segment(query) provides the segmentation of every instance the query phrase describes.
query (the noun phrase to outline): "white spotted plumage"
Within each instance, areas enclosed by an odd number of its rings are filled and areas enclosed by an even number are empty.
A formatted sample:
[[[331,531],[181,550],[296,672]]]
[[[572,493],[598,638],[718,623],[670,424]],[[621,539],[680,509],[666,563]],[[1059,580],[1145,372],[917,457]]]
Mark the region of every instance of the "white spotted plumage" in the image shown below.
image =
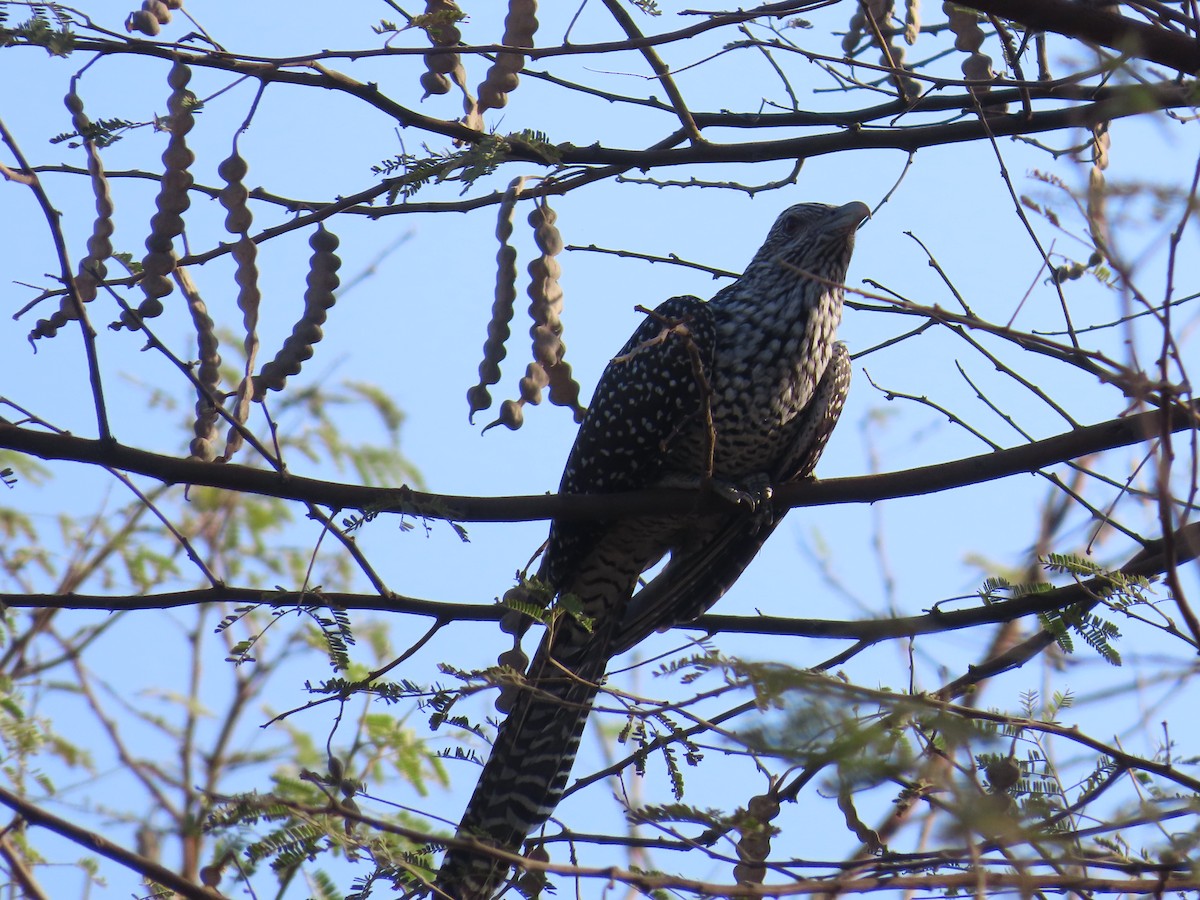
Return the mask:
[[[707,302],[688,296],[669,299],[648,316],[603,373],[566,465],[560,487],[562,493],[600,493],[635,490],[662,484],[701,484],[711,477],[738,487],[752,480],[808,477],[841,410],[849,377],[848,355],[833,339],[842,313],[842,283],[853,248],[855,228],[869,215],[863,203],[842,205],[802,204],[782,212],[742,276]],[[541,644],[526,675],[537,691],[521,691],[503,725],[457,834],[512,853],[551,814],[565,786],[586,720],[611,654],[635,643],[656,627],[699,614],[720,596],[749,562],[773,526],[738,511],[703,518],[658,516],[599,522],[554,521],[538,575],[557,594],[571,594],[593,626],[585,629],[572,616],[560,616]],[[453,900],[487,900],[509,868],[485,854],[461,848],[448,851],[435,886]],[[669,552],[672,561],[650,585],[634,596],[639,575]]]

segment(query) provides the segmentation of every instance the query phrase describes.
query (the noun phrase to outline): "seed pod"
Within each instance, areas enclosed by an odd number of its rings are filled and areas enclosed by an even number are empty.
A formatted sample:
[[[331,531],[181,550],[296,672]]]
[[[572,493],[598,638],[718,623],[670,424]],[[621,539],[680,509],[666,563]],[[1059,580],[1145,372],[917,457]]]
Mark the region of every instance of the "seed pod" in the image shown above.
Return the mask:
[[[143,0],[142,9],[152,14],[160,25],[168,24],[172,18],[170,9],[163,0]]]
[[[519,85],[519,73],[524,69],[525,59],[524,54],[505,51],[499,53],[479,87],[478,111],[503,108],[507,105],[507,95]],[[519,48],[533,48],[533,36],[538,28],[536,0],[509,0],[508,11],[505,21],[504,46]]]
[[[497,255],[497,276],[492,309],[483,350],[483,361],[478,365],[479,383],[468,391],[469,421],[473,423],[473,417],[476,412],[490,408],[492,400],[486,386],[497,384],[500,377],[500,363],[507,354],[505,345],[510,333],[509,325],[513,315],[516,296],[516,250],[508,242],[513,230],[513,220],[517,199],[525,180],[524,175],[511,182],[499,206],[496,233],[500,246]]]
[[[914,45],[920,32],[920,0],[906,0],[905,9],[905,24],[904,37],[907,44]]]
[[[246,335],[243,343],[245,356],[245,373],[239,385],[229,412],[237,423],[243,424],[248,420],[251,403],[254,398],[255,388],[253,373],[260,344],[256,329],[261,296],[257,283],[256,246],[247,235],[243,235],[234,247],[233,255],[237,264],[235,280],[239,287],[237,302],[243,314],[243,322]],[[241,447],[243,440],[240,432],[231,426],[222,458],[227,461]]]
[[[1087,200],[1087,215],[1088,227],[1094,244],[1098,251],[1105,252],[1110,245],[1110,232],[1107,211],[1107,188],[1105,172],[1109,164],[1109,152],[1111,141],[1108,121],[1102,121],[1093,126],[1093,164],[1089,173]]]
[[[557,364],[565,351],[560,338],[563,329],[560,317],[562,307],[563,293],[558,281],[562,269],[555,258],[564,245],[555,223],[557,215],[544,200],[529,213],[528,222],[534,229],[535,242],[543,253],[528,265],[530,281],[527,291],[531,301],[528,312],[532,321],[530,332],[533,344],[532,351],[534,360],[547,369]]]
[[[529,660],[525,653],[518,646],[500,654],[497,661],[498,666],[507,666],[519,672],[524,672],[528,664]]]
[[[452,86],[449,78],[442,74],[430,71],[421,74],[419,81],[424,92],[422,100],[432,95],[443,95],[450,92]]]
[[[561,338],[563,327],[561,320],[563,292],[557,281],[562,269],[555,258],[563,250],[563,240],[555,224],[557,215],[544,199],[529,215],[528,220],[534,231],[535,242],[543,254],[529,265],[530,284],[527,292],[532,301],[529,310],[531,320],[532,355],[545,371],[551,404],[572,408],[576,422],[581,422],[586,411],[579,403],[580,387],[573,379],[570,365],[564,361],[566,347]]]
[[[949,2],[943,2],[943,10],[948,18],[948,27],[955,36],[954,48],[969,55],[961,64],[961,70],[968,81],[990,82],[994,76],[990,57],[979,51],[986,37],[979,24],[978,15],[974,12]],[[981,94],[990,90],[990,83],[969,86],[972,94]]]
[[[503,425],[511,430],[517,430],[523,425],[523,413],[522,408],[524,401],[505,400],[500,405],[499,415],[497,419],[482,429],[483,433],[498,425]]]
[[[866,20],[862,4],[858,2],[848,24],[846,33],[843,37],[841,46],[844,53],[849,55],[856,49],[863,36],[863,30],[866,26]]]
[[[155,36],[161,31],[161,26],[156,16],[143,8],[130,14],[125,23],[126,32],[130,33],[137,31],[150,36]]]
[[[510,667],[521,673],[525,673],[529,660],[525,653],[517,645],[513,648],[502,653],[498,656],[497,665]],[[519,686],[512,684],[502,684],[498,695],[494,702],[494,706],[497,711],[503,713],[511,712],[511,708],[519,694]]]
[[[95,141],[90,138],[91,122],[85,114],[82,100],[77,93],[73,79],[71,89],[63,101],[72,115],[73,127],[83,140],[88,156],[88,170],[95,201],[96,217],[93,224],[93,231],[87,242],[88,254],[79,262],[78,273],[74,279],[75,293],[81,303],[90,302],[96,298],[98,286],[107,275],[106,262],[113,253],[111,238],[114,230],[113,219],[114,208],[109,185]],[[48,319],[39,320],[29,335],[31,341],[41,337],[52,337],[61,327],[78,318],[78,310],[69,294],[61,297],[59,309]]]
[[[214,399],[220,383],[220,365],[219,344],[213,321],[207,312],[206,306],[186,269],[180,268],[175,272],[197,335],[197,346],[199,365],[196,372],[197,380],[203,388],[197,391],[196,420],[193,427],[195,437],[190,444],[190,457],[205,461],[212,461],[216,455],[217,423],[219,419],[218,407]]]
[[[237,152],[236,142],[231,155],[218,166],[218,174],[227,183],[219,195],[220,202],[227,211],[225,226],[229,232],[240,236],[232,252],[236,264],[235,281],[239,287],[237,303],[243,314],[243,322],[246,335],[244,342],[245,358],[245,376],[239,386],[235,402],[231,413],[237,422],[244,423],[248,417],[253,388],[253,375],[259,344],[257,324],[261,295],[258,286],[258,275],[256,263],[257,247],[247,234],[254,218],[247,205],[248,191],[243,182],[249,167]],[[230,443],[236,441],[240,444],[240,435],[234,429],[230,435]],[[232,452],[227,445],[226,454]]]
[[[239,156],[236,145],[231,155],[218,165],[218,175],[226,182],[225,187],[219,192],[219,202],[228,211],[224,226],[230,234],[243,234],[248,231],[252,221],[252,215],[247,206],[249,192],[243,182],[248,170],[247,163]]]
[[[304,313],[274,359],[264,365],[254,380],[253,400],[261,402],[267,390],[282,390],[288,377],[298,374],[303,363],[313,355],[313,347],[323,336],[321,328],[327,317],[327,311],[336,303],[335,290],[341,282],[336,274],[341,262],[335,252],[339,243],[337,237],[320,224],[308,243],[313,250],[307,282],[308,288],[304,295],[305,305]]]
[[[881,65],[892,68],[891,80],[903,98],[916,98],[920,92],[919,84],[908,75],[904,62],[906,51],[903,45],[897,44],[890,24],[895,6],[895,0],[867,0],[867,11],[874,19],[877,28],[871,30],[872,39],[879,44],[881,52],[880,61]]]
[[[582,422],[587,410],[579,401],[581,387],[573,377],[571,364],[561,359],[557,364],[548,370],[548,399],[551,404],[569,408],[573,411],[573,418],[577,424]],[[562,345],[564,354],[566,345]]]
[[[769,793],[751,798],[747,805],[746,814],[739,828],[741,835],[736,848],[739,863],[734,867],[734,878],[740,884],[761,884],[765,878],[766,870],[764,863],[770,853],[772,830],[768,823],[779,814],[780,808],[777,797]]]
[[[537,898],[547,882],[546,871],[539,869],[531,869],[523,872],[517,880],[516,885],[520,893],[531,898]],[[532,861],[546,863],[550,862],[550,857],[543,844],[528,850],[526,857]]]
[[[548,377],[544,367],[535,361],[528,364],[525,376],[519,380],[520,395],[522,403],[528,403],[534,405],[540,404],[542,388],[548,384]]]
[[[454,73],[456,83],[465,84],[465,71],[458,53],[446,51],[431,51],[423,54],[427,70],[421,77],[420,82],[425,92],[421,100],[435,94],[440,95],[448,93],[451,88],[451,79],[445,76]],[[461,41],[461,33],[452,20],[462,17],[462,13],[455,0],[426,0],[425,16],[436,16],[437,24],[426,25],[425,30],[432,46],[440,48],[457,46]]]
[[[182,215],[190,206],[189,191],[194,181],[188,169],[196,158],[186,145],[186,136],[195,123],[192,111],[194,96],[186,87],[191,77],[190,67],[176,60],[168,75],[168,83],[172,90],[167,102],[168,116],[165,122],[170,134],[168,145],[162,156],[164,171],[156,201],[157,213],[151,218],[149,234],[145,242],[147,253],[142,262],[144,274],[139,284],[146,298],[139,306],[137,312],[141,319],[152,318],[162,313],[161,299],[173,291],[173,283],[169,277],[177,265],[172,243],[183,231],[184,224]],[[129,317],[123,315],[120,321],[110,326],[114,328],[127,327]]]

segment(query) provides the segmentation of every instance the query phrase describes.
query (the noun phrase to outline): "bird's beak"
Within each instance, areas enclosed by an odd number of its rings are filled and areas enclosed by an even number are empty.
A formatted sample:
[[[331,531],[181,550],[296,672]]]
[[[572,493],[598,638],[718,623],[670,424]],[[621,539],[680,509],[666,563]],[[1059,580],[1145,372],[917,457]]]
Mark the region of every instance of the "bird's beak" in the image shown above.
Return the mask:
[[[863,222],[871,216],[870,208],[865,204],[859,201],[853,201],[842,206],[834,212],[831,226],[835,228],[844,228],[848,231],[854,230]]]

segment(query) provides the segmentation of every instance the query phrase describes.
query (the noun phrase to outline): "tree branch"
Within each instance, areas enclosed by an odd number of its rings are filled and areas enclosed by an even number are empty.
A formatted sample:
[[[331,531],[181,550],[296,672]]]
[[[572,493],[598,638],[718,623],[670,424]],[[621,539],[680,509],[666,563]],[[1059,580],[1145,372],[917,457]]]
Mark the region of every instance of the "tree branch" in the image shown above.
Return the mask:
[[[105,466],[175,484],[198,485],[320,504],[335,509],[353,509],[459,522],[505,522],[560,518],[564,520],[602,519],[651,513],[688,514],[720,512],[729,508],[726,500],[707,491],[663,489],[601,495],[555,495],[475,497],[423,493],[404,486],[392,489],[338,483],[235,465],[175,458],[122,445],[33,430],[0,420],[0,448],[22,452],[47,460],[65,460]],[[1197,427],[1200,400],[1174,407],[1110,420],[1019,446],[944,463],[874,475],[778,485],[774,501],[781,509],[876,501],[933,493],[1038,470],[1086,455],[1150,440],[1162,434],[1163,416],[1171,415],[1166,425],[1171,433]]]
[[[173,871],[155,862],[116,845],[100,834],[83,828],[49,813],[25,799],[0,786],[0,802],[14,811],[32,825],[44,827],[72,842],[122,865],[190,900],[221,900],[223,895],[182,878]]]
[[[1200,49],[1195,36],[1157,26],[1109,12],[1098,5],[1064,0],[969,0],[962,5],[1019,23],[1034,31],[1049,31],[1112,49],[1122,54],[1158,63],[1183,72],[1194,74],[1200,70]]]

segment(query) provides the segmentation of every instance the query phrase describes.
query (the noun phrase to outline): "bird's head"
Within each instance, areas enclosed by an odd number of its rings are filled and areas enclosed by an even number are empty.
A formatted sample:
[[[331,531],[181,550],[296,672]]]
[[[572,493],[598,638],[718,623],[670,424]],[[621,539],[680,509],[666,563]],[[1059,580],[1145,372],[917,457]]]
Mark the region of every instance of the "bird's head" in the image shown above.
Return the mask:
[[[748,266],[744,277],[778,279],[789,274],[802,278],[806,272],[839,283],[843,280],[852,254],[856,229],[870,214],[869,208],[861,202],[855,201],[841,206],[818,203],[805,203],[792,206],[779,215],[762,246]]]

